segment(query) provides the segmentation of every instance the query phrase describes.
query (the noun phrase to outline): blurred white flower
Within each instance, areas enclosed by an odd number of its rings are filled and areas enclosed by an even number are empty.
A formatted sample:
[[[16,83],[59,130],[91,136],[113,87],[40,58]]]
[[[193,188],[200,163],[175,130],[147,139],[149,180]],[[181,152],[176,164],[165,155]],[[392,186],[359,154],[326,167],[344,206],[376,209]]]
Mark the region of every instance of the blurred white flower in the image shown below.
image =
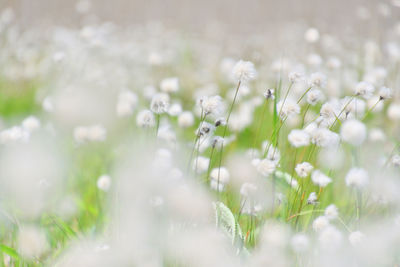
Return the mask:
[[[314,167],[309,163],[307,162],[303,162],[296,165],[295,170],[296,172],[299,177],[304,178],[308,176],[310,174]]]
[[[313,183],[321,187],[325,187],[330,183],[332,182],[331,178],[324,174],[320,171],[318,170],[314,170],[311,176]]]
[[[97,187],[101,190],[106,192],[109,191],[109,190],[111,186],[111,178],[110,176],[105,174],[100,176],[97,181]]]
[[[341,127],[340,132],[340,133],[342,140],[352,145],[356,146],[360,146],[365,140],[367,136],[367,130],[365,125],[361,122],[357,120],[353,119],[344,122]]]
[[[252,80],[256,78],[257,76],[257,72],[255,68],[253,63],[249,61],[245,61],[241,60],[237,62],[233,68],[233,73],[234,77],[236,80],[244,82]]]
[[[179,89],[179,79],[176,77],[170,77],[172,78],[167,78],[162,80],[160,84],[160,90],[166,93],[173,93],[178,91]]]
[[[367,171],[361,168],[354,168],[350,169],[345,178],[346,184],[347,186],[354,187],[361,189],[368,185],[369,181],[369,176]]]

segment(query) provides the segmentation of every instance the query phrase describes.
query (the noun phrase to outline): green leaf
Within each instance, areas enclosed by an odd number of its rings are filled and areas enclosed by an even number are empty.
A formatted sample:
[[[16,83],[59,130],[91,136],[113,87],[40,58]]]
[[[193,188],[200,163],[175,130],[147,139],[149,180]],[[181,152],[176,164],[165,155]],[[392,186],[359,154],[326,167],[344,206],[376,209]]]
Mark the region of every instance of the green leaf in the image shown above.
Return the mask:
[[[21,256],[18,254],[16,250],[12,248],[2,244],[0,244],[0,251],[2,251],[4,253],[17,260],[22,260]]]
[[[236,221],[235,217],[231,211],[226,205],[221,202],[216,202],[215,201],[214,206],[216,213],[216,224],[217,226],[222,228],[231,238],[234,244],[238,237],[241,240],[243,236],[242,231],[239,225]]]

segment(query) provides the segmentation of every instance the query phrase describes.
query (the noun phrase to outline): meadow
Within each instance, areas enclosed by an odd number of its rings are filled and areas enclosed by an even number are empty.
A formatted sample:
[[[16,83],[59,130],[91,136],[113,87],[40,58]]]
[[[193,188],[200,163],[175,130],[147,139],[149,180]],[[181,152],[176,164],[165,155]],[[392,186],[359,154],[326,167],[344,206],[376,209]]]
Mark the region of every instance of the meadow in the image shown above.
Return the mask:
[[[244,40],[239,36],[228,39],[213,35],[188,34],[156,23],[125,28],[109,22],[89,23],[76,27],[20,28],[11,8],[5,8],[0,14],[0,266],[200,266],[250,266],[400,266],[400,260],[400,42],[400,24],[394,20],[383,28],[380,35],[367,38],[324,31],[312,25],[300,25],[273,38],[257,34]],[[381,17],[389,16],[387,9],[380,8]],[[84,14],[84,5],[77,10]]]

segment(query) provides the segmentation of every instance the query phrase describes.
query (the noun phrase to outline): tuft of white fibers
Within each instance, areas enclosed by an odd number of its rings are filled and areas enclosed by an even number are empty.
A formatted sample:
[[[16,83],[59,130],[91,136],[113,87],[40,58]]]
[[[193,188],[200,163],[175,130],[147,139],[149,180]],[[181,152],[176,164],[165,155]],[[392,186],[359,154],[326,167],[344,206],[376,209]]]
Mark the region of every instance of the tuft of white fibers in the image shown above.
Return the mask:
[[[325,74],[324,74],[320,72],[316,72],[311,74],[308,81],[309,87],[317,87],[322,88],[326,87],[327,82],[327,78],[326,78]]]
[[[305,80],[305,78],[304,74],[299,72],[293,71],[294,72],[290,72],[288,76],[290,82],[292,83],[296,83],[301,82]]]
[[[310,245],[310,241],[309,237],[305,234],[301,233],[296,233],[298,234],[293,235],[290,242],[292,250],[297,253],[303,253],[307,251],[309,249]]]
[[[392,93],[393,95],[392,89],[384,86],[380,88],[378,93],[381,100],[386,100],[392,98]]]
[[[336,133],[326,128],[316,128],[311,134],[311,142],[316,145],[320,147],[334,147],[338,146],[340,139],[339,135]]]
[[[145,109],[147,110],[143,110],[138,113],[136,119],[136,123],[139,127],[144,128],[154,127],[156,122],[155,121],[155,117],[153,113],[149,110]]]
[[[344,110],[343,111],[340,117],[342,120],[354,117],[362,117],[365,111],[366,105],[366,103],[361,99],[355,98],[351,99],[350,97],[344,97],[340,102],[341,106],[340,110]],[[373,98],[372,96],[372,98],[367,101],[369,101]]]
[[[253,195],[254,195],[257,190],[257,186],[255,184],[251,183],[243,183],[240,189],[240,194],[244,197],[249,197]]]
[[[328,225],[325,227],[319,232],[318,239],[322,246],[326,249],[334,249],[338,248],[341,243],[342,243],[343,237],[342,233],[335,227],[331,225]]]
[[[331,178],[326,175],[320,171],[318,170],[314,170],[311,176],[313,183],[321,187],[325,187],[330,183],[332,182]]]
[[[28,142],[30,139],[30,133],[23,128],[19,126],[13,126],[13,127],[6,129],[2,130],[0,133],[0,144],[6,144],[18,142]]]
[[[43,110],[45,110],[47,112],[52,112],[54,109],[53,102],[51,98],[51,97],[48,96],[44,98],[42,102],[42,106]]]
[[[384,142],[386,140],[386,136],[384,131],[382,129],[378,128],[373,128],[369,130],[369,134],[368,137],[371,142]]]
[[[355,87],[354,91],[355,95],[360,96],[366,99],[367,99],[371,98],[375,90],[374,86],[370,83],[365,81],[360,81]]]
[[[27,143],[18,143],[11,146],[7,146],[3,147],[0,153],[0,194],[7,203],[21,212],[21,216],[32,218],[40,216],[41,212],[48,210],[56,199],[62,197],[64,170],[64,164],[60,155],[56,148],[56,144],[44,139],[49,139],[48,136],[39,136]]]
[[[316,192],[311,192],[309,195],[308,200],[307,198],[307,203],[311,205],[313,205],[317,204],[318,197],[317,196]]]
[[[187,128],[193,126],[194,122],[194,116],[192,112],[188,111],[183,111],[178,117],[178,125],[183,128]]]
[[[307,94],[307,103],[313,106],[317,104],[319,102],[323,101],[324,97],[324,95],[321,90],[315,89],[311,89]]]
[[[136,94],[131,91],[127,89],[125,89],[119,93],[117,102],[116,111],[118,117],[126,117],[132,115],[135,108],[138,102],[138,98]]]
[[[207,97],[202,97],[199,99],[199,103],[203,113],[204,113],[203,116],[208,115],[214,116],[215,117],[219,117],[224,113],[225,107],[222,97],[218,95]]]
[[[280,100],[277,104],[277,109],[281,118],[284,118],[298,114],[300,114],[300,106],[292,99],[288,98],[285,100]]]
[[[155,93],[157,94],[153,95],[150,105],[150,107],[151,111],[157,114],[161,114],[166,112],[168,111],[170,98],[169,98],[168,94],[162,93]]]
[[[361,168],[359,168],[355,167],[355,168],[350,169],[345,178],[346,184],[347,186],[356,188],[361,189],[365,187],[369,184],[369,175],[367,171]]]
[[[32,225],[21,225],[18,232],[17,239],[17,245],[19,253],[25,258],[29,259],[33,259],[38,258],[43,254],[49,249],[49,245],[47,239],[46,233],[41,229],[36,226]]]
[[[257,72],[252,62],[248,61],[239,60],[235,65],[232,72],[235,79],[239,81],[245,82],[250,81],[256,78],[257,76]]]
[[[163,79],[160,83],[160,89],[162,92],[169,93],[173,93],[178,91],[179,89],[179,79],[176,77],[170,77],[172,78],[167,78]]]
[[[302,178],[304,178],[308,176],[314,168],[310,163],[306,162],[303,162],[296,165],[295,170],[298,176]]]
[[[278,163],[269,159],[263,159],[258,163],[256,167],[258,172],[262,175],[266,177],[270,176],[276,169]]]
[[[260,241],[260,245],[265,248],[278,249],[284,249],[290,240],[290,229],[285,225],[284,224],[272,221],[267,221],[265,223],[261,233]]]
[[[179,116],[177,115],[181,114],[182,110],[182,105],[179,103],[173,103],[173,104],[169,106],[168,113],[171,116]]]
[[[358,231],[354,231],[349,234],[348,239],[351,245],[355,247],[359,245],[365,240],[365,236],[362,232]]]
[[[33,116],[30,116],[26,118],[22,121],[22,128],[26,130],[27,132],[31,133],[39,129],[41,125],[40,121],[37,117]]]
[[[325,208],[325,212],[324,213],[325,217],[329,220],[332,220],[337,218],[339,214],[338,208],[333,204],[330,205]]]
[[[109,175],[105,174],[100,176],[97,181],[97,187],[101,190],[105,192],[109,191],[109,190],[111,186],[111,177]]]
[[[101,142],[106,140],[107,134],[107,130],[101,125],[92,125],[90,126],[78,126],[74,128],[74,130],[73,134],[74,138],[77,143],[83,143],[91,141],[96,142]]]
[[[297,129],[293,129],[290,133],[289,132],[288,139],[291,145],[297,148],[300,147],[304,146],[308,146],[310,143],[310,136],[306,131]]]
[[[346,121],[342,124],[340,131],[340,135],[343,141],[355,146],[359,146],[366,140],[367,134],[367,129],[364,123],[355,119],[351,119]]]
[[[210,159],[202,156],[197,156],[193,161],[192,167],[194,171],[199,174],[204,173],[208,170],[209,165],[210,161]]]
[[[313,43],[317,42],[320,38],[320,35],[318,29],[314,28],[308,28],[304,34],[304,39],[309,43]]]
[[[219,167],[221,168],[215,168],[211,170],[210,175],[211,180],[210,183],[212,189],[219,191],[223,191],[225,187],[225,185],[229,182],[230,178],[230,174],[227,168],[223,167]]]
[[[323,230],[325,228],[330,225],[329,220],[326,216],[319,216],[313,221],[312,226],[314,231],[319,232]]]
[[[394,121],[400,120],[400,103],[393,103],[388,107],[387,114],[388,118]]]

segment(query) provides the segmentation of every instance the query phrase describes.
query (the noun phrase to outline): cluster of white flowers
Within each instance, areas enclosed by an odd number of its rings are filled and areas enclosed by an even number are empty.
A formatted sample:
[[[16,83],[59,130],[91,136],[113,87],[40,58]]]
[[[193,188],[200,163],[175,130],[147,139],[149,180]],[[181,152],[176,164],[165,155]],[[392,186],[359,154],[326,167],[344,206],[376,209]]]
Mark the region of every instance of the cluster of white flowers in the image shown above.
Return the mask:
[[[107,130],[101,125],[93,125],[89,126],[78,126],[74,128],[73,134],[74,138],[77,143],[83,143],[91,141],[94,142],[101,142],[106,140],[107,134]]]

